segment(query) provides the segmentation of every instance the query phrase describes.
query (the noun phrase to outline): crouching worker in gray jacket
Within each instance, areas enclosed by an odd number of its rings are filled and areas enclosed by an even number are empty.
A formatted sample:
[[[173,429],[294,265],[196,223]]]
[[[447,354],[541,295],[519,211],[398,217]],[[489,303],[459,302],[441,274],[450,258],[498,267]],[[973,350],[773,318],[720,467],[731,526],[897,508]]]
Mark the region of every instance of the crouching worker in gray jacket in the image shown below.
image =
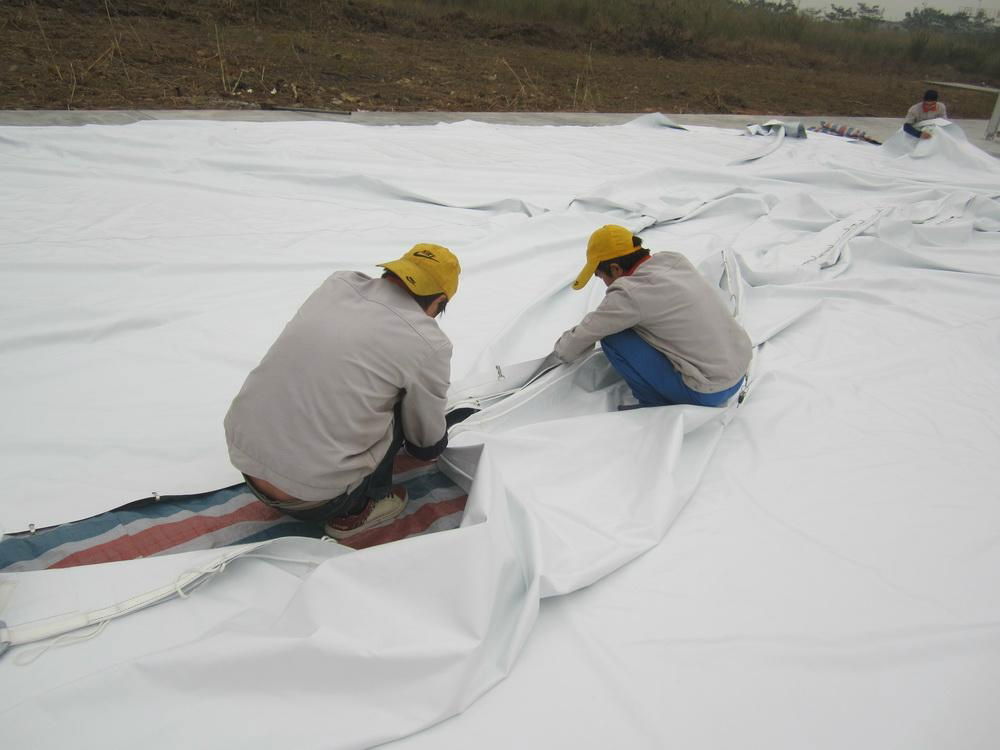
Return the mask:
[[[332,274],[304,303],[245,382],[225,417],[225,429],[231,463],[243,473],[249,487],[262,502],[297,518],[323,523],[327,534],[339,540],[390,522],[406,505],[405,487],[392,487],[392,464],[403,445],[410,455],[426,461],[437,457],[447,446],[445,407],[450,375],[451,343],[435,321],[457,290],[461,264],[449,250],[436,244],[417,244],[399,260],[381,264],[385,271],[380,279],[347,270]]]
[[[753,349],[749,337],[728,310],[717,293],[683,255],[671,252],[650,253],[627,228],[608,224],[592,233],[587,246],[587,261],[572,287],[581,290],[595,275],[608,287],[604,300],[576,326],[563,334],[554,347],[556,356],[563,362],[572,362],[599,341],[608,360],[628,384],[639,406],[682,404],[721,406],[742,387]]]

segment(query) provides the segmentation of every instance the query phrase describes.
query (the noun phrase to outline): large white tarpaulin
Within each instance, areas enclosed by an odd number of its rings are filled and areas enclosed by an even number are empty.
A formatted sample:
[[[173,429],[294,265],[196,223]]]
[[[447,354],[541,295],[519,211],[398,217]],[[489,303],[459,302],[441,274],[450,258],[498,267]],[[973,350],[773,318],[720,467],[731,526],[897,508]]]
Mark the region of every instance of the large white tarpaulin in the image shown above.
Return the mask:
[[[243,379],[308,293],[335,269],[368,270],[423,240],[451,246],[463,261],[462,287],[441,323],[455,344],[452,401],[485,408],[455,428],[443,464],[471,493],[462,528],[356,552],[325,541],[289,538],[242,550],[217,550],[69,569],[0,575],[0,628],[14,644],[0,659],[0,736],[13,747],[364,747],[391,741],[410,747],[994,747],[1000,728],[995,709],[1000,669],[1000,478],[995,459],[1000,448],[1000,166],[947,125],[922,142],[901,134],[881,148],[824,135],[795,139],[706,128],[674,129],[659,115],[612,127],[516,127],[467,122],[429,127],[368,127],[336,123],[145,122],[132,125],[0,129],[0,400],[0,526],[9,533],[81,518],[151,494],[207,491],[240,480],[226,459],[221,419]],[[602,288],[569,291],[590,231],[611,221],[640,232],[649,247],[687,253],[738,315],[757,345],[749,395],[729,408],[673,407],[616,412],[625,388],[599,352],[521,387],[558,336],[598,302]],[[137,611],[55,641],[33,641],[124,609]]]

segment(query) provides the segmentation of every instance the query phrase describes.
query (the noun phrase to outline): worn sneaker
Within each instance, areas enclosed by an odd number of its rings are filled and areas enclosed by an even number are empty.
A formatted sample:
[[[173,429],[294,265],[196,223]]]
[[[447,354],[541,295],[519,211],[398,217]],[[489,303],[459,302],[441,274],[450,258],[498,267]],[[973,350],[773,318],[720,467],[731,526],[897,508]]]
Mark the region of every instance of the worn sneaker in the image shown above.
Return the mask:
[[[370,499],[365,507],[359,513],[349,516],[330,518],[325,525],[325,532],[329,537],[340,540],[346,539],[361,532],[388,524],[400,514],[406,506],[407,498],[407,491],[403,485],[392,486],[391,494],[379,499]]]

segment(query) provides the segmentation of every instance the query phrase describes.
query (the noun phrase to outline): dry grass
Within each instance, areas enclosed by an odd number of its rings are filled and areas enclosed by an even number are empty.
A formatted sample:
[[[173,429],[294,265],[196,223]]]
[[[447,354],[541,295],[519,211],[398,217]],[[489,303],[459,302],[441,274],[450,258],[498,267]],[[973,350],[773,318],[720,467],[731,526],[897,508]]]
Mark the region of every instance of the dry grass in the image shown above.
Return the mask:
[[[743,17],[748,34],[725,33],[737,17],[730,3],[653,0],[580,4],[574,0],[539,0],[537,22],[522,4],[482,11],[464,2],[394,0],[101,0],[10,0],[0,5],[0,107],[102,107],[205,108],[256,106],[299,106],[326,110],[379,109],[635,111],[900,115],[923,89],[922,78],[958,78],[953,67],[906,60],[938,54],[936,37],[913,37],[915,48],[894,63],[866,63],[860,56],[835,54],[810,36],[819,27],[793,18],[771,28],[772,18],[751,14]],[[947,104],[956,117],[987,117],[993,106],[988,95],[949,91]],[[869,56],[896,54],[878,31],[863,37],[846,36],[829,44],[842,50],[853,38]],[[644,23],[625,23],[627,9],[643,14]],[[523,12],[526,17],[504,22],[501,14]],[[959,60],[963,47],[948,47],[944,52]]]
[[[778,13],[727,0],[419,0],[384,0],[384,4],[416,14],[429,14],[434,7],[441,14],[458,12],[510,22],[552,24],[581,33],[593,33],[595,39],[614,37],[666,56],[689,55],[730,56],[736,42],[742,55],[767,56],[777,47],[783,48],[785,64],[810,64],[817,53],[860,64],[876,64],[902,71],[916,64],[951,65],[961,72],[982,79],[1000,79],[1000,27],[991,33],[965,34],[831,23],[795,13]]]

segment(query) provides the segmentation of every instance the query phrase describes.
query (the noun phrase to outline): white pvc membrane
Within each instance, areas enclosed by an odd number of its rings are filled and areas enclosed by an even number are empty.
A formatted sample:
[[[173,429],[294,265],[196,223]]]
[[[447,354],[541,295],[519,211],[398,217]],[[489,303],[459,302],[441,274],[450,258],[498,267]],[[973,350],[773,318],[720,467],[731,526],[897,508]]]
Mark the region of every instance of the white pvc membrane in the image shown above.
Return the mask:
[[[356,748],[397,740],[396,747],[751,748],[994,748],[1000,731],[1000,405],[1000,166],[948,125],[920,143],[901,134],[881,148],[821,135],[780,142],[709,128],[673,129],[651,116],[616,127],[521,127],[463,123],[430,127],[368,127],[336,123],[145,122],[126,126],[0,128],[0,399],[1,525],[8,533],[78,519],[151,494],[206,491],[240,480],[226,459],[221,418],[245,376],[307,295],[334,269],[368,270],[420,241],[449,245],[463,261],[462,287],[441,323],[455,343],[452,401],[487,406],[455,429],[443,465],[472,491],[462,528],[355,552],[325,541],[285,538],[247,551],[217,550],[62,570],[0,575],[0,638],[16,643],[0,659],[0,734],[6,747],[135,747]],[[674,407],[616,412],[624,389],[599,352],[518,389],[560,334],[600,299],[602,288],[569,291],[590,231],[609,221],[640,231],[649,247],[688,253],[742,319],[758,347],[748,399],[725,409]],[[36,641],[124,610],[138,611],[52,641]]]

